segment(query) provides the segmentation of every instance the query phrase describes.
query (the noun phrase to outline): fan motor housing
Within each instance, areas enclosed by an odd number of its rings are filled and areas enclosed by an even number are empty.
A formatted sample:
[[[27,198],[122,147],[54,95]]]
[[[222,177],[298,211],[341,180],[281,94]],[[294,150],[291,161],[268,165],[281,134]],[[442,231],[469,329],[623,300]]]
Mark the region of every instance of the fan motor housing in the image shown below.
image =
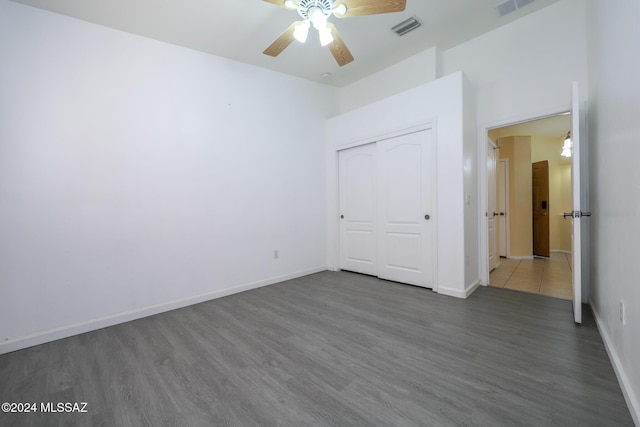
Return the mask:
[[[311,19],[310,13],[313,8],[316,8],[322,11],[323,14],[327,17],[331,16],[333,5],[333,0],[300,0],[297,10],[300,16],[305,20]]]

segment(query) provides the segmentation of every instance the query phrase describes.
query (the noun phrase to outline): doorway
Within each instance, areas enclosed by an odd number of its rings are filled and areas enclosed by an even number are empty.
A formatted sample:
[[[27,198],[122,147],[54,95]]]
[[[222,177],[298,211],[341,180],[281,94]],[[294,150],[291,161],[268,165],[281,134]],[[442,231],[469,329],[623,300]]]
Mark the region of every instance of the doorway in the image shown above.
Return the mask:
[[[488,173],[489,187],[494,186],[498,195],[504,190],[503,197],[495,197],[496,206],[488,206],[487,212],[495,212],[504,223],[503,228],[497,226],[500,258],[496,268],[489,273],[489,285],[569,299],[573,297],[570,259],[571,249],[571,222],[563,219],[563,212],[571,211],[571,161],[561,156],[563,142],[571,126],[571,114],[563,114],[546,118],[488,130],[489,139],[497,142],[496,159],[499,166],[494,178]]]

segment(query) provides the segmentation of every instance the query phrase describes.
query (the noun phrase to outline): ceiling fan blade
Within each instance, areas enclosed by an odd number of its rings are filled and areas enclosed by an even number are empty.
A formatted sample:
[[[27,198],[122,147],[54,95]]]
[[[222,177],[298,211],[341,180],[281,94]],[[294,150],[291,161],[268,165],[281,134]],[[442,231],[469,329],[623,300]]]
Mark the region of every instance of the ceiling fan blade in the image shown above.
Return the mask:
[[[294,33],[295,27],[303,23],[300,21],[296,21],[287,28],[272,44],[263,51],[264,54],[274,57],[278,56],[279,54],[295,40]]]
[[[345,13],[341,15],[337,13],[333,13],[336,17],[341,18],[366,15],[381,14],[395,12],[399,12],[405,10],[406,4],[406,0],[339,0],[334,3],[334,10],[340,5],[345,5],[347,9]]]
[[[337,30],[334,24],[328,23],[327,25],[331,30],[333,38],[334,39],[328,46],[332,54],[337,62],[341,67],[353,61],[354,59],[351,53],[342,39]]]
[[[264,1],[275,5],[283,8],[290,9],[286,6],[285,5],[285,1],[287,0],[262,0]],[[292,0],[293,3],[297,6],[299,5],[299,1],[297,0]]]

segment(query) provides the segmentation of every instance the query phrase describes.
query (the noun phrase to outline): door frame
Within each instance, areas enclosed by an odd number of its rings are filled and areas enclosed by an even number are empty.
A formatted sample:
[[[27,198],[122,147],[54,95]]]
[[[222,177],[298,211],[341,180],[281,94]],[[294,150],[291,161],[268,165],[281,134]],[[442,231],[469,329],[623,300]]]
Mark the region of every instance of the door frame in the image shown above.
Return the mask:
[[[572,107],[570,98],[567,104],[561,107],[527,115],[518,116],[497,121],[481,124],[478,129],[478,187],[479,198],[478,211],[479,231],[479,255],[480,281],[483,286],[488,286],[489,282],[489,247],[488,224],[487,216],[488,214],[488,191],[487,148],[489,137],[488,132],[493,129],[500,128],[569,113],[571,113]]]
[[[437,120],[433,118],[419,122],[411,126],[396,128],[361,139],[346,142],[338,145],[332,146],[327,150],[328,180],[327,196],[328,200],[327,236],[328,242],[327,266],[329,271],[340,271],[339,264],[340,249],[339,196],[339,152],[346,149],[377,142],[384,140],[431,129],[434,139],[433,156],[437,166],[438,140]],[[432,269],[433,273],[433,286],[432,291],[438,292],[439,283],[438,276],[438,250],[437,215],[435,215],[434,222],[436,231],[432,243],[434,256]],[[436,169],[433,176],[433,205],[434,213],[437,213],[437,197],[438,179]]]

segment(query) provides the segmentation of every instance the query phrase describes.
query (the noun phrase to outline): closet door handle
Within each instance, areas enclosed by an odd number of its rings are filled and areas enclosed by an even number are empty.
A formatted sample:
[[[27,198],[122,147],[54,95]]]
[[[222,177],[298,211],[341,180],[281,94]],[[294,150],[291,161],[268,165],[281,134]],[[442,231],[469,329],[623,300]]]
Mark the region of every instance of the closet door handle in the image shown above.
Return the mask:
[[[428,215],[425,215],[424,219],[425,217],[425,220],[429,220],[430,219],[430,215],[426,214]]]

